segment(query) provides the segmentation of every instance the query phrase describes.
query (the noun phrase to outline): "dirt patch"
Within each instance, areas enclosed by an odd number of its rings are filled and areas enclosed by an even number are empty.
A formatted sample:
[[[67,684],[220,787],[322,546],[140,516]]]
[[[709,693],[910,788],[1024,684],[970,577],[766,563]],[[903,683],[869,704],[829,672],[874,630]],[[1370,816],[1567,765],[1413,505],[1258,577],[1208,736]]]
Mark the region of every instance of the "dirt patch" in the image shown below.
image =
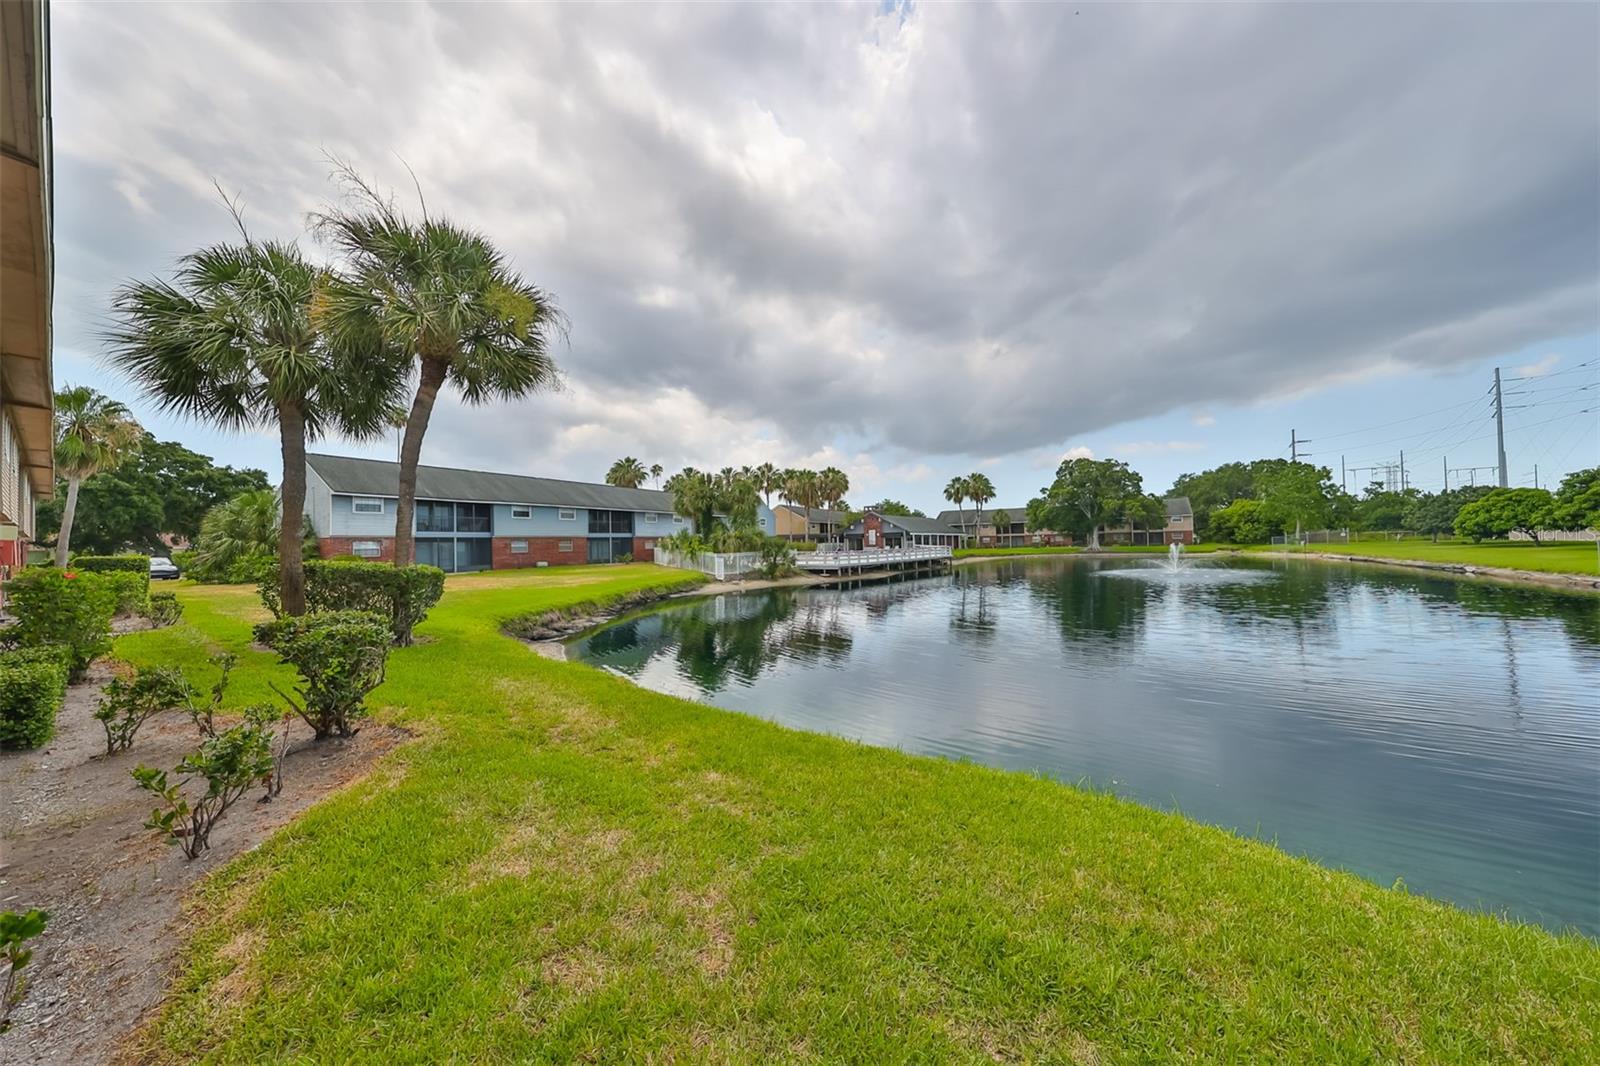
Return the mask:
[[[364,774],[376,757],[405,737],[404,731],[368,723],[353,740],[312,743],[310,730],[297,720],[292,731],[294,746],[285,763],[283,794],[269,804],[258,803],[254,791],[226,814],[213,833],[211,850],[192,863],[141,825],[154,804],[133,783],[128,772],[140,763],[169,769],[198,744],[198,734],[184,712],[154,716],[141,730],[132,750],[107,759],[102,726],[91,717],[100,688],[112,675],[112,667],[100,662],[83,683],[69,688],[54,740],[40,750],[0,755],[0,807],[6,812],[0,844],[0,909],[44,908],[52,914],[49,927],[37,943],[27,997],[14,1014],[14,1029],[0,1038],[0,1061],[8,1063],[109,1062],[116,1046],[163,997],[185,937],[178,918],[184,891],[213,869],[253,847],[319,799]]]

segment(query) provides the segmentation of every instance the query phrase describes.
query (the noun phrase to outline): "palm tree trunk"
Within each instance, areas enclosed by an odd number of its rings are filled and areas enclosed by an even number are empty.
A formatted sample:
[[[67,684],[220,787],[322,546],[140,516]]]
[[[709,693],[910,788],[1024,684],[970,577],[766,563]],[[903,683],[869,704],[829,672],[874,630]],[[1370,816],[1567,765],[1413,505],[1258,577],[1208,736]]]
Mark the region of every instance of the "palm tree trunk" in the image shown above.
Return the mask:
[[[82,482],[82,478],[69,478],[68,489],[57,538],[55,559],[57,568],[65,568],[69,557],[70,537],[75,518],[75,513]]]
[[[302,551],[306,489],[305,429],[303,412],[296,405],[284,404],[279,409],[280,437],[283,474],[280,502],[279,541],[278,545],[281,610],[288,616],[301,616],[306,610]]]
[[[445,380],[448,367],[442,360],[423,358],[420,381],[405,427],[401,449],[395,539],[394,566],[411,565],[414,551],[413,517],[415,501],[417,472],[421,446],[437,396]]]

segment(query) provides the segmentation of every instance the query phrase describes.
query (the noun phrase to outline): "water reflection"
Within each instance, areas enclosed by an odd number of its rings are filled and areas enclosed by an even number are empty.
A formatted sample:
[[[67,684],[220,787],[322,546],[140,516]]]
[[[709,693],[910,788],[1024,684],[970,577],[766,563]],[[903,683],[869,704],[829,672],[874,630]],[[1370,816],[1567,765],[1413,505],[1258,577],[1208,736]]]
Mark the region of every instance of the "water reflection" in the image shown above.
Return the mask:
[[[1383,570],[1292,561],[1204,562],[1171,580],[1108,579],[1106,569],[1143,565],[1137,561],[1069,559],[966,567],[946,577],[842,591],[788,591],[716,598],[631,619],[574,644],[573,655],[625,673],[647,686],[866,741],[1092,781],[1148,802],[1259,835],[1386,883],[1401,877],[1414,890],[1600,933],[1600,603],[1591,598]],[[1253,580],[1224,580],[1204,567],[1248,569]]]

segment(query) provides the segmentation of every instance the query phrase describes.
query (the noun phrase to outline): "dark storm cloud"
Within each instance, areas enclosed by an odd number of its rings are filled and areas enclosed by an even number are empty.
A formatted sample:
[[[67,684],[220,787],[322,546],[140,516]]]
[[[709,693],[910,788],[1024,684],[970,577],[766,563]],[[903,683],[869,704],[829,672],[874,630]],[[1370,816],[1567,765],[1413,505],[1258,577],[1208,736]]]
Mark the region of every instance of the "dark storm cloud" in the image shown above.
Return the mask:
[[[496,422],[451,406],[441,411],[429,446],[457,460],[504,464],[506,454],[578,463],[640,440],[681,462],[718,451],[730,435],[796,456],[850,433],[908,451],[993,455],[1032,448],[1181,406],[1246,401],[1368,366],[1448,366],[1553,336],[1599,329],[1600,161],[1595,8],[1584,6],[919,7],[907,17],[854,6],[543,7],[78,7],[55,6],[62,341],[85,346],[116,281],[165,269],[179,250],[227,235],[208,180],[242,191],[258,227],[293,230],[328,188],[326,149],[409,192],[402,155],[422,178],[430,205],[494,234],[528,275],[557,293],[573,319],[568,395],[499,411]]]

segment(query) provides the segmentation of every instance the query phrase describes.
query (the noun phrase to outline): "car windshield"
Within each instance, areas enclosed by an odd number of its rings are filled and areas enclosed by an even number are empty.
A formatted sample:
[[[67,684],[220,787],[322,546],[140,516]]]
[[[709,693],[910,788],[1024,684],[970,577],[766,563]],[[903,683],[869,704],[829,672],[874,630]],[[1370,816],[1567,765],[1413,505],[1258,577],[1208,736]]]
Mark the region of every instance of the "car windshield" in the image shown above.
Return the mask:
[[[152,557],[149,563],[153,566],[171,566],[172,564],[169,558],[163,557]]]

